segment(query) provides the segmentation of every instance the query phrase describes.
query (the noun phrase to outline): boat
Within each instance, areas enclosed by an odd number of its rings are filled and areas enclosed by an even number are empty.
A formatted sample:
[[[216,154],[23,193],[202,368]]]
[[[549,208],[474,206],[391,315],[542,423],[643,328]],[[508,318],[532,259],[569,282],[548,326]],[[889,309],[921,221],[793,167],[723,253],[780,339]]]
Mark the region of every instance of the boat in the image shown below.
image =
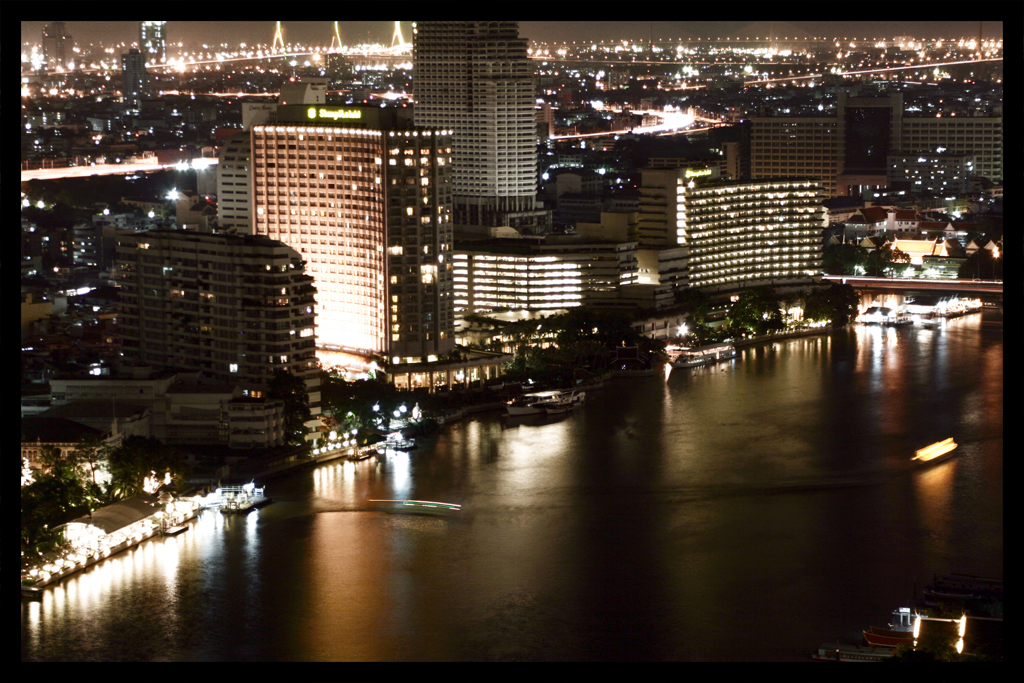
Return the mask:
[[[836,643],[824,643],[818,649],[812,656],[812,660],[821,661],[870,662],[877,662],[893,656],[895,648],[887,647],[862,646]]]
[[[913,615],[910,607],[902,607],[892,612],[894,620],[888,624],[888,628],[883,628],[871,626],[869,630],[863,631],[864,639],[870,646],[879,647],[896,647],[901,644],[913,641]]]
[[[573,391],[570,395],[539,403],[538,406],[543,406],[546,414],[551,415],[562,414],[571,411],[583,403],[585,399],[585,392],[581,392]]]
[[[913,642],[913,632],[907,632],[891,631],[872,626],[870,630],[863,631],[864,639],[870,647],[890,647],[894,648],[902,644]]]
[[[736,348],[730,344],[717,344],[693,349],[683,349],[671,364],[674,367],[683,368],[696,367],[734,358],[738,355]]]
[[[414,500],[402,500],[368,499],[369,503],[387,504],[379,507],[385,511],[446,516],[447,515],[461,512],[461,505],[436,501]]]
[[[42,589],[35,586],[24,584],[21,585],[21,593],[22,597],[34,600],[40,600],[42,595]]]
[[[985,578],[959,573],[953,573],[934,577],[931,585],[925,587],[923,591],[926,602],[969,600],[1003,600],[1003,580]]]
[[[576,393],[571,391],[549,391],[545,392],[537,392],[516,397],[507,402],[507,413],[511,416],[518,416],[546,414],[546,403],[559,400],[564,397]],[[582,396],[584,392],[578,392]]]
[[[914,325],[914,319],[909,315],[905,313],[898,313],[888,319],[885,324],[889,326],[899,326]]]
[[[915,455],[912,459],[921,463],[934,464],[942,461],[951,457],[957,446],[953,438],[948,438],[917,450]]]

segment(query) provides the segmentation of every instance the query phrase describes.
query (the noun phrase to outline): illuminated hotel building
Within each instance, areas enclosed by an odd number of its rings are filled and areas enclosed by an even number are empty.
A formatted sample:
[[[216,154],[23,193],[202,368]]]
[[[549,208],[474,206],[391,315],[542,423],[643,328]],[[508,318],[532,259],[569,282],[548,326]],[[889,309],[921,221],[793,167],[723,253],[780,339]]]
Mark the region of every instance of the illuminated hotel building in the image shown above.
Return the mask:
[[[689,244],[689,286],[718,290],[747,286],[808,282],[822,273],[822,232],[828,224],[821,181],[795,180],[732,182],[734,181],[681,182],[678,188],[678,204],[681,220],[678,229],[679,244]]]
[[[525,310],[559,310],[583,305],[588,296],[595,293],[614,293],[619,283],[619,256],[614,242],[583,244],[551,244],[529,243],[525,240],[482,240],[461,245],[454,256],[455,311],[461,318],[468,314],[489,312],[498,309]]]
[[[280,105],[275,122],[252,127],[253,231],[278,239],[300,251],[317,286],[317,339],[323,347],[362,356],[381,354],[408,360],[444,354],[454,348],[450,261],[451,229],[449,177],[451,148],[451,132],[414,128],[402,119],[402,111],[359,106]]]

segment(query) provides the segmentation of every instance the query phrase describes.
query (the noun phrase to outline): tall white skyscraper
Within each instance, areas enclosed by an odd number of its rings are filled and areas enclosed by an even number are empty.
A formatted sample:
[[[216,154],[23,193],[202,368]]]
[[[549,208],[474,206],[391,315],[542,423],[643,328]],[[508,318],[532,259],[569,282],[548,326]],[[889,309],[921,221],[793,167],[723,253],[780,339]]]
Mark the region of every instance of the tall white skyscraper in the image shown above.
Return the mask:
[[[417,126],[454,129],[453,166],[454,215],[456,228],[485,230],[502,224],[544,230],[550,215],[536,209],[537,175],[537,149],[534,71],[527,54],[527,40],[519,37],[517,21],[453,21],[449,22],[417,22],[414,26],[414,119]]]

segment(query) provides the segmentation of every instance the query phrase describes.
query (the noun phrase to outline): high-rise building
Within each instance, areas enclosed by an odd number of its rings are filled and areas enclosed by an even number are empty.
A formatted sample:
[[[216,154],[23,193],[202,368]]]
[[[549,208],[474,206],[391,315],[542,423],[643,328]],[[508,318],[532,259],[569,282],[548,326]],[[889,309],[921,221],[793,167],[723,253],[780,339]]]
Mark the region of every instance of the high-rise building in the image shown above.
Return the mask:
[[[680,244],[684,234],[689,247],[689,286],[704,288],[708,291],[725,290],[747,286],[809,282],[820,275],[822,264],[822,234],[828,224],[827,213],[821,202],[825,197],[819,180],[787,180],[686,182],[679,187],[679,206],[683,215],[683,224],[680,228]]]
[[[416,128],[400,115],[407,110],[352,106],[280,105],[274,122],[252,126],[253,230],[291,245],[303,255],[318,290],[317,312],[318,342],[324,347],[361,355],[381,354],[415,360],[445,354],[454,348],[451,271],[452,231],[450,203],[451,131]]]
[[[843,196],[860,193],[863,189],[885,187],[889,155],[935,154],[949,152],[960,155],[973,154],[975,158],[975,173],[998,183],[1002,183],[1002,117],[956,116],[937,117],[908,114],[904,109],[902,93],[893,93],[885,97],[851,97],[842,92],[838,94],[835,114],[820,116],[760,116],[751,118],[751,178],[818,178],[829,196]]]
[[[675,285],[724,289],[783,281],[808,280],[820,273],[822,231],[827,225],[827,216],[821,202],[824,198],[821,181],[804,179],[741,181],[720,180],[717,167],[694,166],[675,169],[644,169],[642,173],[638,239],[639,245],[681,249],[687,265],[672,278]]]
[[[941,117],[903,116],[902,148],[899,153],[911,155],[916,153],[935,154],[974,155],[974,175],[985,177],[998,185],[1003,183],[1003,118],[999,116],[945,116]]]
[[[550,213],[536,209],[537,177],[537,146],[534,71],[527,54],[527,40],[519,37],[517,22],[448,21],[414,23],[413,68],[414,115],[416,126],[454,130],[453,173],[454,216],[456,228],[485,232],[492,227],[509,226],[543,232],[550,224]]]
[[[250,132],[241,130],[227,141],[220,153],[216,171],[217,175],[217,199],[218,227],[223,230],[231,230],[243,234],[252,234],[251,201],[251,183],[250,160],[251,149]]]
[[[66,68],[68,63],[67,56],[67,50],[72,42],[71,36],[66,33],[64,21],[55,21],[45,25],[42,32],[42,41],[43,55],[48,68]]]
[[[287,245],[263,236],[220,235],[187,231],[155,230],[119,236],[117,251],[117,277],[121,283],[119,325],[122,331],[124,360],[127,364],[190,372],[198,371],[218,382],[237,384],[247,391],[267,391],[276,370],[288,371],[305,382],[313,418],[320,414],[319,383],[315,355],[314,284],[306,273],[300,255]]]
[[[140,98],[149,94],[148,75],[145,64],[145,56],[137,49],[131,48],[128,53],[121,54],[122,64],[122,95],[125,105],[131,109],[138,110]]]
[[[140,33],[139,48],[144,57],[145,63],[152,64],[166,63],[166,21],[140,21]]]
[[[455,295],[455,309],[459,317],[502,309],[536,311],[555,311],[580,306],[588,296],[597,293],[614,293],[620,281],[619,257],[614,242],[600,241],[545,244],[535,240],[513,239],[490,239],[465,242],[454,254]]]

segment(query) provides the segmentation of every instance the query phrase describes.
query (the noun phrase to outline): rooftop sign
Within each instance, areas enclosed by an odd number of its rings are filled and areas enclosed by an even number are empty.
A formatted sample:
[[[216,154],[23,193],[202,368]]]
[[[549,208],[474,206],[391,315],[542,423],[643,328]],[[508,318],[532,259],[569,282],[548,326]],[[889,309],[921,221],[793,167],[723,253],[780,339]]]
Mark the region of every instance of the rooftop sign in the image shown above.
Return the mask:
[[[358,109],[332,108],[324,107],[309,107],[307,111],[307,118],[311,120],[323,120],[325,119],[333,121],[344,120],[357,120],[362,119],[362,111]]]
[[[711,176],[713,169],[709,168],[703,169],[687,169],[685,172],[685,177],[690,178],[694,177]]]

